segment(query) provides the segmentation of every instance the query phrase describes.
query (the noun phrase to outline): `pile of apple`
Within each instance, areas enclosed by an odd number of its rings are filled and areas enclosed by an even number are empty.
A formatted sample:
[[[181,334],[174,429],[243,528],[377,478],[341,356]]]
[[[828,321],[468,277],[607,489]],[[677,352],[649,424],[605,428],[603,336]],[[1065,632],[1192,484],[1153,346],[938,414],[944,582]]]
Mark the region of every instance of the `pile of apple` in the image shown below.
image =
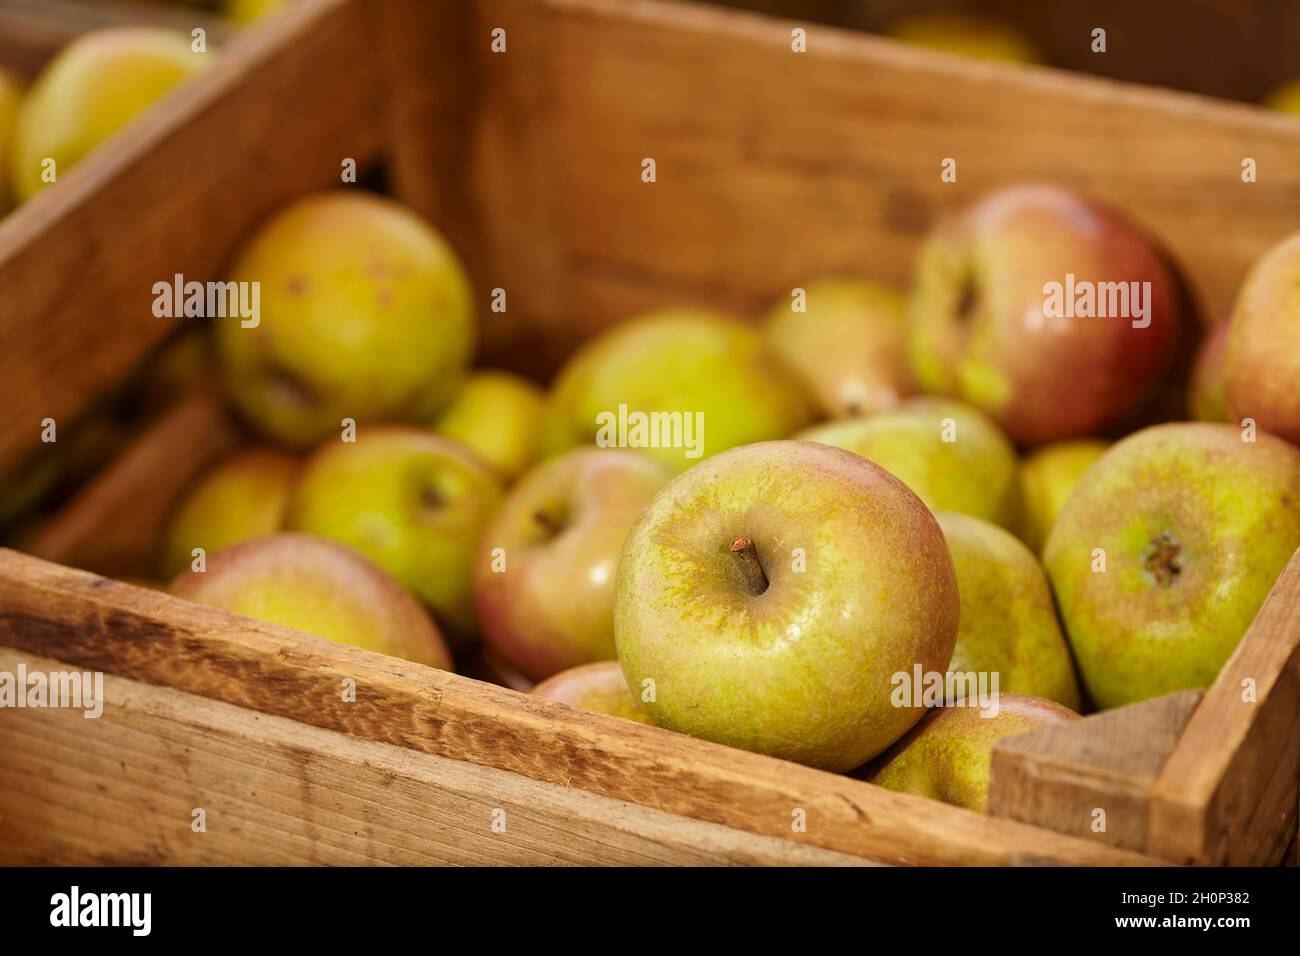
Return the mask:
[[[1119,437],[1144,415],[1157,420],[1178,346],[1198,333],[1164,255],[1116,212],[1052,186],[1018,186],[999,191],[941,223],[922,247],[910,296],[858,278],[815,281],[779,301],[758,327],[699,310],[671,309],[637,317],[596,336],[561,369],[548,391],[508,372],[472,368],[476,298],[455,252],[426,222],[390,200],[355,190],[309,195],[270,218],[237,252],[228,279],[261,284],[260,323],[213,319],[211,345],[225,391],[242,420],[262,438],[201,479],[175,506],[159,549],[175,594],[447,670],[482,653],[556,700],[839,772],[857,770],[884,785],[983,809],[992,744],[1005,735],[1213,681],[1300,541],[1300,251],[1300,236],[1277,247],[1249,274],[1232,318],[1206,338],[1189,401],[1208,422],[1161,422]],[[1045,312],[1045,289],[1069,275],[1073,283],[1135,283],[1146,292],[1139,318]],[[638,413],[660,412],[677,427],[652,434],[622,427]]]

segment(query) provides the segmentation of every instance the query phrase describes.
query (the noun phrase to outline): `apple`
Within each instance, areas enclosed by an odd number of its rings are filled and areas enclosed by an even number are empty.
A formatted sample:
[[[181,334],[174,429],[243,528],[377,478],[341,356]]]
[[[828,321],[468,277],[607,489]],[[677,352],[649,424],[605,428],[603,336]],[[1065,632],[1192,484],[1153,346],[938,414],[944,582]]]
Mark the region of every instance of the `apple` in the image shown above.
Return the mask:
[[[615,574],[621,550],[631,528],[654,494],[665,484],[671,474],[653,459],[629,450],[580,448],[543,463],[527,473],[509,494],[484,534],[474,569],[474,601],[484,642],[502,659],[536,681],[576,665],[615,658],[613,626]]]
[[[991,414],[1019,446],[1097,434],[1132,415],[1154,391],[1175,355],[1180,321],[1176,282],[1150,241],[1116,213],[1099,204],[1051,185],[1021,185],[1002,189],[941,222],[924,243],[919,254],[910,309],[909,353],[914,376],[925,391],[953,394]]]
[[[891,790],[915,794],[982,813],[986,810],[994,744],[1003,738],[1078,719],[1079,715],[1055,702],[1021,694],[1000,694],[996,716],[985,716],[978,707],[947,707],[934,709],[884,757],[870,782]]]
[[[900,408],[863,418],[828,422],[805,431],[796,437],[845,449],[873,461],[907,484],[931,510],[949,510],[969,514],[1012,528],[1018,525],[1020,505],[1015,448],[992,420],[973,407],[952,400],[924,397],[907,400]]]
[[[1193,367],[1188,392],[1187,404],[1193,418],[1200,421],[1226,423],[1233,420],[1227,409],[1225,370],[1224,366],[1230,321],[1221,321],[1212,327],[1198,348]]]
[[[1032,39],[1010,25],[993,19],[962,13],[934,13],[909,16],[895,22],[887,31],[887,35],[908,44],[979,59],[1015,64],[1036,64],[1044,60]]]
[[[536,686],[532,694],[566,704],[576,709],[615,716],[649,725],[653,723],[629,688],[617,661],[609,660],[577,666],[556,674]]]
[[[1296,293],[1300,276],[1300,232],[1273,248],[1251,268],[1235,302],[1223,362],[1226,403],[1232,422],[1252,418],[1259,427],[1300,445],[1300,294]]]
[[[12,147],[12,185],[18,201],[26,200],[48,185],[43,179],[44,161],[52,158],[56,176],[61,177],[84,156],[178,84],[202,71],[217,55],[211,52],[194,52],[188,35],[165,29],[135,26],[96,30],[78,37],[64,47],[37,77],[21,106]]]
[[[1272,109],[1294,114],[1300,114],[1300,79],[1296,79],[1287,82],[1271,91],[1262,101],[1264,105]]]
[[[482,533],[503,496],[499,479],[475,455],[453,440],[419,429],[402,426],[376,426],[360,429],[356,443],[327,441],[307,459],[290,502],[288,528],[333,538],[367,555],[427,604],[453,640],[461,641],[474,630],[471,591],[472,566]]]
[[[286,7],[291,0],[226,0],[223,12],[225,17],[232,22],[239,25],[249,25]]]
[[[905,397],[916,391],[906,364],[906,320],[903,296],[891,287],[865,280],[842,278],[810,282],[804,289],[803,311],[794,311],[795,299],[783,299],[769,310],[762,331],[773,353],[799,375],[822,415],[833,418],[860,415],[895,407]]]
[[[998,690],[1046,698],[1077,711],[1081,705],[1078,685],[1069,649],[1058,621],[1047,579],[1035,556],[1017,539],[1002,528],[971,516],[950,512],[935,514],[951,553],[957,577],[961,608],[957,641],[948,670],[952,673],[998,674]]]
[[[475,452],[507,479],[513,479],[537,458],[540,428],[545,398],[544,392],[534,384],[516,375],[494,370],[481,370],[472,374],[456,394],[451,403],[433,422],[434,430],[458,441]]]
[[[618,568],[615,603],[615,643],[624,674],[655,724],[717,742],[839,772],[851,769],[888,747],[923,715],[924,706],[894,706],[894,675],[946,671],[957,635],[958,591],[952,560],[937,522],[914,493],[882,468],[850,452],[811,442],[773,441],[720,452],[678,476],[655,496],[627,539]]]
[[[271,217],[239,250],[228,279],[260,285],[260,314],[255,323],[239,318],[217,318],[214,323],[215,346],[226,390],[250,426],[273,441],[304,448],[338,430],[345,418],[364,423],[382,420],[429,421],[447,402],[460,381],[474,343],[474,312],[471,288],[461,263],[442,237],[418,216],[396,203],[373,194],[337,191],[306,196]]]
[[[459,672],[466,676],[489,683],[526,693],[530,693],[536,685],[519,671],[503,661],[480,643],[472,648],[464,648],[458,660],[462,665]]]
[[[192,564],[192,549],[203,548],[207,555],[242,541],[276,532],[284,527],[289,499],[300,468],[298,460],[285,452],[267,447],[250,447],[232,456],[204,475],[178,499],[165,523],[162,535],[159,568],[162,577],[169,579]]]
[[[740,444],[785,437],[808,422],[811,415],[810,400],[796,378],[768,351],[756,330],[704,310],[675,309],[649,313],[606,331],[579,350],[560,371],[547,402],[543,449],[549,454],[587,443],[641,448],[675,472],[681,472],[703,457]],[[677,415],[675,429],[634,430],[636,416]]]
[[[18,76],[0,68],[0,215],[4,214],[13,204],[10,183],[10,158],[17,121],[23,94],[23,85]]]
[[[331,640],[406,659],[445,670],[452,670],[451,654],[430,616],[398,583],[358,552],[320,537],[300,534],[280,533],[246,541],[209,555],[205,572],[185,571],[172,582],[169,591],[180,597]]]
[[[1265,432],[1253,436],[1235,425],[1173,422],[1148,428],[1120,440],[1088,470],[1056,521],[1046,544],[1044,558],[1068,637],[1088,695],[1101,708],[1115,707],[1185,689],[1207,687],[1241,640],[1285,564],[1300,545],[1300,450]]]
[[[1068,498],[1086,471],[1109,447],[1109,443],[1099,439],[1077,439],[1040,446],[1021,461],[1019,471],[1023,510],[1020,536],[1036,555],[1040,553],[1052,526]]]

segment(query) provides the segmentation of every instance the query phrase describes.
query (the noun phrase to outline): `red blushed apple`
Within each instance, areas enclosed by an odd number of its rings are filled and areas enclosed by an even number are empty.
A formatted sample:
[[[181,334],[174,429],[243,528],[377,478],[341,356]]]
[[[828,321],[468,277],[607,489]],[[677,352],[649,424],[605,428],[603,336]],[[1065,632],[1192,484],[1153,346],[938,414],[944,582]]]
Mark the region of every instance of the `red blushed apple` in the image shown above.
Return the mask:
[[[1224,387],[1227,409],[1234,421],[1253,418],[1259,427],[1300,445],[1300,234],[1296,234],[1271,250],[1251,269],[1239,293],[1228,333],[1224,362]]]
[[[616,567],[626,536],[650,499],[670,477],[669,471],[648,456],[632,450],[582,448],[545,462],[528,472],[514,488],[484,534],[474,572],[474,599],[483,639],[494,653],[536,682],[578,664],[614,659],[613,608]]]
[[[986,411],[1022,446],[1094,434],[1123,421],[1151,395],[1174,356],[1179,330],[1179,298],[1174,278],[1149,239],[1107,207],[1050,185],[1021,185],[1003,189],[940,223],[920,252],[910,308],[909,356],[914,373],[924,390],[953,394]]]
[[[562,671],[539,684],[532,691],[535,695],[560,702],[580,710],[611,715],[638,722],[654,725],[630,689],[617,661],[611,660],[588,664]]]

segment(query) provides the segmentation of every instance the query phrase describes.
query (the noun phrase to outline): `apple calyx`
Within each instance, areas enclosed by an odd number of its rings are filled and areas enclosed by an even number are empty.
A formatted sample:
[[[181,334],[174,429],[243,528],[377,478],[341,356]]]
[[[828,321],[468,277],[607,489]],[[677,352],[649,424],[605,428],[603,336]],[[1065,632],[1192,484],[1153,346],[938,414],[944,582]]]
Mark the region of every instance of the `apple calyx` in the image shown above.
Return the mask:
[[[1144,568],[1155,577],[1156,583],[1162,587],[1169,587],[1176,583],[1181,572],[1179,558],[1181,551],[1181,545],[1175,541],[1169,533],[1164,532],[1151,539],[1151,547],[1144,558]]]
[[[736,557],[750,592],[755,596],[762,595],[768,588],[769,582],[758,556],[756,547],[748,536],[742,535],[734,539],[729,550]]]
[[[955,303],[955,314],[958,327],[964,329],[969,327],[978,314],[980,302],[980,292],[975,275],[971,271],[965,270],[959,280]]]
[[[543,509],[539,509],[533,513],[533,520],[544,536],[543,540],[550,540],[557,536],[564,530],[566,522],[563,516],[554,514]]]
[[[316,398],[303,379],[294,373],[278,365],[272,364],[267,369],[268,389],[274,393],[279,401],[298,410],[310,410],[316,406]]]

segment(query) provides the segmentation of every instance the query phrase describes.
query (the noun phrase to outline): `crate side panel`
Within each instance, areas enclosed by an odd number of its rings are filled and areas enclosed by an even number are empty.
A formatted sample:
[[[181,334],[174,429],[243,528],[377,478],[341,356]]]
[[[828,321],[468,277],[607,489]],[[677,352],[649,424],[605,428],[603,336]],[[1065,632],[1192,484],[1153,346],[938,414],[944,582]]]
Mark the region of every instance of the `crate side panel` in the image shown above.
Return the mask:
[[[865,861],[795,843],[698,822],[497,770],[367,741],[171,690],[107,676],[102,716],[89,720],[73,709],[6,710],[0,724],[0,863],[88,865],[447,865],[576,865],[856,865]],[[0,669],[14,674],[21,662],[29,673],[66,670],[68,665],[0,648]]]

